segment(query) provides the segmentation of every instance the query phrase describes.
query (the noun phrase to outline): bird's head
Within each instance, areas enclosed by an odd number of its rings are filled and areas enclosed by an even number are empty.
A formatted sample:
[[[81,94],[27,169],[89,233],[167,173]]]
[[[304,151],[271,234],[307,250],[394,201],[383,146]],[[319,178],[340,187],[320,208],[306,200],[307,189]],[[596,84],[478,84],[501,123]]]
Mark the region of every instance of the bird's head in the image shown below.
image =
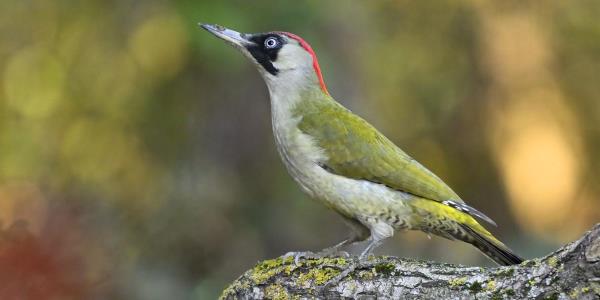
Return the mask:
[[[323,79],[316,55],[309,44],[298,36],[287,32],[275,32],[248,34],[237,32],[219,25],[201,24],[201,27],[232,45],[240,51],[251,60],[252,60],[267,83],[270,89],[280,86],[289,86],[290,84],[302,87],[314,85],[320,88],[324,93],[328,93],[325,85]]]

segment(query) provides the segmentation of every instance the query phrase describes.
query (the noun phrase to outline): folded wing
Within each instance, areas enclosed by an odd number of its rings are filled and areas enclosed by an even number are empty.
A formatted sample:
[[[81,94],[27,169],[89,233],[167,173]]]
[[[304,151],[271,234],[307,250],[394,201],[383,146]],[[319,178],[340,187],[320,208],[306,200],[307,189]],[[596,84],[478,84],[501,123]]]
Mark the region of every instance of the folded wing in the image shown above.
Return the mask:
[[[299,126],[300,130],[312,137],[323,150],[328,157],[327,161],[321,162],[324,168],[333,173],[350,178],[365,180],[386,185],[393,189],[435,201],[456,204],[452,207],[465,207],[464,211],[468,213],[473,210],[473,215],[492,223],[491,219],[476,210],[465,209],[469,206],[459,204],[464,203],[457,194],[438,177],[404,152],[367,122],[334,101],[309,101],[298,106],[295,112],[300,119]]]

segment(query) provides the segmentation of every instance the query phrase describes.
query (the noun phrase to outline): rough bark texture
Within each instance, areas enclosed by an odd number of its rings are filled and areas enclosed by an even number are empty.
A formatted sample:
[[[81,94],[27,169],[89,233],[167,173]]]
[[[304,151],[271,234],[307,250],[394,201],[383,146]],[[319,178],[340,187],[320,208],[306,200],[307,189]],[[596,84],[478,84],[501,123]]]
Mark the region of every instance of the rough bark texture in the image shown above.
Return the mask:
[[[600,223],[577,241],[569,244],[545,257],[526,261],[516,266],[488,268],[460,266],[392,257],[372,257],[336,284],[325,285],[333,278],[351,265],[357,262],[353,259],[338,257],[315,259],[302,259],[296,264],[292,258],[280,258],[263,261],[234,281],[222,294],[223,299],[312,299],[316,298],[333,299],[521,299],[600,299]]]

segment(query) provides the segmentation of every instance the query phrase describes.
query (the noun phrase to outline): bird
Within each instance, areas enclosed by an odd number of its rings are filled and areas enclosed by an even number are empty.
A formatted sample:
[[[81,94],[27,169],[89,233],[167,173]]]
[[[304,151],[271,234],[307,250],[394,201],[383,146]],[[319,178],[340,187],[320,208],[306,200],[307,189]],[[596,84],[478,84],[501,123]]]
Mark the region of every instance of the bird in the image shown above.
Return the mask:
[[[267,85],[270,98],[272,126],[276,148],[289,174],[306,194],[339,214],[351,229],[351,234],[341,242],[318,253],[323,255],[341,252],[342,247],[361,242],[367,242],[359,257],[363,259],[397,231],[406,230],[417,230],[452,240],[458,240],[471,244],[499,265],[511,265],[520,263],[524,260],[478,223],[478,219],[496,225],[489,217],[467,204],[445,183],[437,176],[402,150],[365,120],[344,107],[331,96],[326,85],[314,50],[304,39],[292,33],[280,31],[260,33],[243,33],[218,25],[198,23],[201,27],[236,48],[254,64]]]

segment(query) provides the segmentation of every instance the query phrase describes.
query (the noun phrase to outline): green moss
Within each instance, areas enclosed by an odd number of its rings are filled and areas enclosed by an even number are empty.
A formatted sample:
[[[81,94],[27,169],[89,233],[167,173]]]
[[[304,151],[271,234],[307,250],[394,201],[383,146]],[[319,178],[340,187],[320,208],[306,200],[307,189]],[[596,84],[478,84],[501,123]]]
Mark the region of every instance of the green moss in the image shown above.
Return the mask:
[[[382,274],[385,275],[392,275],[395,270],[395,265],[390,263],[381,263],[383,264],[379,264],[374,267],[376,273]]]
[[[293,271],[299,268],[316,269],[326,269],[333,270],[331,267],[327,268],[327,266],[336,266],[343,267],[348,265],[348,261],[341,257],[327,257],[321,258],[300,260],[298,266],[294,262],[294,258],[290,256],[290,257],[272,259],[263,261],[256,265],[250,272],[249,276],[255,284],[264,284],[271,278],[276,275],[283,273],[288,276],[292,274]],[[308,272],[315,275],[320,275],[320,272],[312,270]]]
[[[316,259],[306,260],[306,265],[309,266],[334,265],[339,266],[344,266],[348,264],[347,260],[345,258],[339,257],[323,257],[325,258],[320,258]]]
[[[249,282],[242,280],[236,280],[224,290],[219,298],[220,299],[226,299],[234,297],[237,293],[239,291],[241,291],[250,288],[250,286]]]
[[[496,288],[496,284],[494,280],[490,280],[492,281],[487,282],[485,288],[485,290],[491,292],[495,290]]]
[[[592,290],[588,287],[583,287],[581,290],[582,293],[587,293],[591,291]]]
[[[297,281],[300,286],[304,286],[312,282],[315,285],[323,285],[340,273],[340,271],[336,269],[329,267],[322,268],[312,268],[307,272],[299,275]]]
[[[223,291],[219,298],[221,300],[227,299],[229,296],[233,297],[231,296],[235,295],[235,290],[233,287],[234,284],[230,285],[225,289]]]
[[[287,291],[283,286],[277,284],[273,284],[268,286],[265,288],[265,297],[269,299],[276,300],[286,300],[290,299],[290,297]]]
[[[249,278],[256,284],[260,284],[264,283],[274,276],[287,269],[283,267],[285,263],[289,263],[294,259],[291,257],[283,259],[279,258],[268,260],[261,262],[254,267],[249,274]]]
[[[375,277],[374,272],[368,271],[360,271],[358,274],[359,278],[360,278],[364,280],[371,280]]]
[[[570,298],[573,299],[578,299],[582,296],[589,293],[594,292],[590,287],[587,286],[582,288],[577,288],[572,291],[569,295]],[[598,291],[595,291],[596,295]]]
[[[469,290],[473,293],[477,293],[483,290],[482,284],[478,281],[474,281],[469,287]]]
[[[451,279],[449,282],[450,286],[455,287],[462,286],[466,283],[467,279],[467,277],[460,277],[462,278]]]
[[[297,284],[302,285],[311,280],[315,285],[323,285],[341,272],[336,267],[341,269],[349,263],[346,259],[339,257],[327,257],[315,259],[308,259],[300,260],[297,266],[294,262],[294,257],[281,257],[260,262],[244,276],[250,280],[245,280],[239,279],[223,291],[221,298],[223,299],[230,295],[235,295],[237,291],[249,288],[251,284],[259,285],[269,283],[272,278],[278,275],[283,274],[287,276],[293,275],[294,272],[300,273],[297,277]],[[287,291],[283,287],[273,284],[268,286],[268,292],[274,295],[287,295]],[[308,268],[308,272],[302,273],[298,272],[298,270],[304,271]],[[279,299],[290,299],[289,295],[285,298],[276,298]],[[275,298],[270,296],[267,298]]]
[[[498,276],[507,277],[512,277],[514,275],[515,271],[513,268],[506,268],[508,269],[503,269],[498,272],[497,274]]]
[[[569,295],[570,298],[573,299],[577,299],[579,295],[579,293],[578,289],[574,289]]]
[[[558,258],[555,256],[553,256],[548,259],[548,264],[552,267],[556,267],[558,263]]]

